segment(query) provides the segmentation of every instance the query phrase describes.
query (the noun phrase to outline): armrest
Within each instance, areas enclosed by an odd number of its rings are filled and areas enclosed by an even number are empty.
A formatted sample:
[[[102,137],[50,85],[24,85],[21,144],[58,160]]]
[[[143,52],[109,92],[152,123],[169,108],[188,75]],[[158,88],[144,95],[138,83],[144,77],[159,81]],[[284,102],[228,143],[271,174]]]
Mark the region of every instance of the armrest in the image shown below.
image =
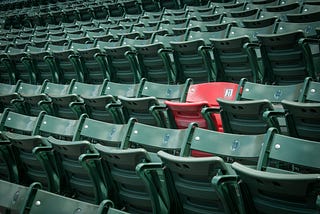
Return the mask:
[[[96,53],[94,54],[94,58],[97,57],[106,57],[106,54],[101,52]]]
[[[198,53],[204,58],[204,62],[207,68],[210,72],[209,74],[210,76],[211,81],[216,81],[217,76],[216,71],[216,69],[214,69],[214,64],[212,62],[212,58],[210,52],[211,50],[212,52],[212,47],[210,46],[204,45],[206,46],[199,46],[198,49]]]
[[[212,49],[212,47],[207,45],[202,45],[204,46],[199,46],[198,49],[198,51],[211,51]]]
[[[221,109],[219,108],[221,107],[203,107],[201,111],[202,116],[203,116],[207,123],[208,127],[208,129],[213,130],[217,130],[216,124],[213,121],[212,114],[214,113],[219,114]]]
[[[90,160],[100,160],[100,154],[98,153],[89,153],[85,154],[81,154],[79,157],[79,161],[82,162],[86,162]]]
[[[13,107],[14,105],[14,107],[17,111],[21,113],[23,112],[24,114],[28,114],[25,112],[26,110],[24,106],[24,100],[22,98],[18,98],[16,99],[11,100],[11,102],[10,102]]]
[[[40,147],[36,147],[32,150],[33,154],[38,155],[40,155],[44,153],[48,153],[53,151],[53,150],[52,146],[38,146]]]
[[[167,213],[168,209],[170,206],[170,202],[168,190],[167,185],[166,183],[161,181],[159,175],[163,175],[163,164],[161,163],[141,163],[136,166],[136,171],[147,187],[149,189],[152,202],[155,213]]]
[[[119,102],[115,102],[117,103],[111,103],[107,104],[105,108],[112,116],[115,123],[122,124],[126,123],[126,121],[122,111],[122,107],[123,107],[121,103]]]
[[[160,170],[161,169],[162,171],[163,163],[156,162],[158,163],[139,163],[136,167],[136,171],[140,176],[140,173],[146,173],[144,172],[149,171]]]
[[[75,102],[71,102],[69,105],[69,106],[74,113],[78,116],[78,118],[84,113],[86,113],[85,105],[84,101],[73,101]]]
[[[111,212],[114,206],[114,203],[110,200],[106,200],[108,199],[104,200],[99,204],[99,208],[97,212],[98,213],[108,213],[109,209],[112,209],[110,210]]]
[[[158,54],[172,54],[173,52],[173,50],[168,48],[161,48],[158,50]]]
[[[38,104],[39,106],[39,107],[47,113],[51,115],[53,115],[54,112],[52,111],[54,111],[52,105],[52,101],[50,100],[41,100],[41,102],[40,100]]]
[[[136,51],[132,50],[128,51],[127,51],[123,54],[126,56],[131,55],[135,55],[136,53]]]
[[[239,183],[239,176],[237,175],[223,175],[221,176],[217,175],[212,178],[211,183],[212,183],[214,188],[217,192],[227,214],[228,213],[234,213],[245,214],[246,212],[243,200]]]
[[[166,118],[167,116],[168,115],[164,113],[166,112],[167,114],[167,109],[166,105],[162,104],[158,104],[160,105],[154,105],[149,108],[149,111],[155,119],[160,127],[167,127],[166,121],[170,118]],[[163,120],[167,120],[165,121]]]
[[[263,118],[267,120],[271,118],[272,117],[284,117],[286,112],[284,111],[286,110],[281,109],[277,109],[279,110],[268,110],[263,113]]]
[[[100,154],[98,153],[88,153],[80,155],[78,159],[82,166],[88,173],[97,189],[98,197],[99,198],[104,199],[110,197],[109,194],[109,188],[104,184],[109,182],[105,180],[111,179],[110,178],[110,176],[104,176],[103,172],[104,170],[102,166],[101,161]],[[101,209],[105,208],[106,207],[102,206]]]
[[[251,48],[260,48],[260,44],[258,43],[257,43],[248,42],[244,44],[243,47],[244,48],[246,49]]]
[[[158,104],[160,105],[155,105],[151,106],[149,110],[152,112],[153,111],[166,111],[168,109],[166,105],[162,104]]]
[[[298,43],[301,44],[307,43],[310,44],[320,44],[320,39],[312,38],[302,38],[300,39],[299,39]]]

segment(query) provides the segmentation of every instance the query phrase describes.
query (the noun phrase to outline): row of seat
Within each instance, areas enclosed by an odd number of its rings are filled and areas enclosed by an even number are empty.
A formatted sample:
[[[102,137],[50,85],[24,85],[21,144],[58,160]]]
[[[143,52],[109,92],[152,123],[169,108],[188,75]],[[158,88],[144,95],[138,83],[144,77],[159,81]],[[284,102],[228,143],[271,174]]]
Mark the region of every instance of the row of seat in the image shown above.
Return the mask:
[[[296,31],[279,34],[256,34],[259,43],[255,44],[250,42],[248,35],[233,38],[231,34],[235,32],[235,28],[231,28],[230,38],[219,39],[209,35],[210,46],[206,45],[203,39],[192,39],[185,42],[185,35],[172,36],[155,34],[153,43],[147,44],[150,40],[137,40],[124,37],[116,42],[104,42],[98,40],[94,43],[84,44],[71,42],[66,45],[54,45],[50,43],[44,48],[28,46],[24,49],[20,49],[9,46],[1,56],[1,81],[15,83],[18,79],[35,84],[40,83],[46,78],[55,83],[69,83],[73,78],[81,82],[96,83],[106,78],[112,81],[122,83],[138,83],[143,76],[152,82],[167,83],[176,83],[183,82],[188,78],[192,78],[196,83],[218,81],[238,82],[243,76],[251,81],[272,84],[291,84],[303,81],[305,77],[309,76],[316,79],[317,74],[312,53],[309,45],[309,41],[301,31]],[[205,34],[197,35],[197,31],[189,33],[195,37],[201,37]],[[252,36],[256,32],[252,31]]]
[[[5,181],[0,179],[0,211],[3,213],[49,213],[59,213],[63,214],[74,213],[82,213],[105,214],[125,214],[126,212],[113,208],[114,205],[112,201],[108,200],[104,200],[98,205],[74,199],[60,195],[41,189],[42,188],[41,184],[36,182],[32,184],[28,187],[21,185]]]
[[[158,17],[164,15],[168,17],[175,18],[187,18],[194,17],[198,19],[205,18],[209,17],[215,14],[220,14],[225,13],[229,16],[234,16],[240,18],[246,17],[252,19],[261,17],[262,18],[270,17],[276,16],[282,18],[286,14],[294,14],[307,13],[319,11],[318,5],[306,4],[300,7],[298,3],[293,3],[289,4],[279,5],[280,8],[277,10],[274,8],[269,10],[265,10],[260,8],[256,8],[247,4],[243,3],[237,3],[233,5],[229,4],[218,6],[207,7],[201,6],[198,7],[194,6],[188,6],[183,9],[168,9],[168,8],[155,12],[144,11],[144,12],[136,14],[129,14],[118,16],[107,16],[94,19],[110,19],[133,18],[137,19],[143,16],[149,15]],[[45,16],[43,19],[44,25],[51,24],[60,24],[60,21],[54,23],[51,21],[46,21]],[[261,11],[271,13],[268,15],[259,14]],[[72,21],[68,21],[73,24],[76,20]],[[291,11],[292,7],[294,7],[295,11]],[[30,27],[40,27],[38,25]],[[82,22],[79,19],[78,22]],[[84,21],[90,21],[89,19]]]
[[[319,83],[307,77],[305,82],[286,86],[267,85],[254,83],[242,78],[239,84],[224,82],[217,82],[194,84],[189,80],[183,84],[175,85],[159,84],[144,80],[139,84],[120,84],[107,81],[103,84],[99,85],[86,84],[74,81],[69,85],[54,84],[46,81],[43,85],[33,85],[20,82],[16,85],[1,84],[3,93],[0,97],[2,110],[7,107],[26,115],[37,116],[42,109],[51,115],[63,118],[78,119],[84,113],[88,114],[90,118],[106,122],[118,124],[126,124],[132,116],[142,123],[159,127],[178,128],[186,128],[192,122],[197,122],[199,127],[231,133],[244,134],[261,134],[266,132],[268,128],[275,127],[283,134],[288,134],[295,137],[313,140],[320,140],[317,123],[319,116]]]
[[[131,119],[127,124],[117,125],[93,120],[84,115],[76,121],[59,118],[42,113],[37,117],[26,116],[7,110],[2,115],[2,137],[9,140],[1,144],[2,157],[1,159],[2,173],[12,172],[10,176],[1,174],[5,178],[12,178],[11,182],[19,182],[27,185],[35,181],[41,182],[46,190],[72,197],[76,199],[98,204],[103,200],[110,199],[114,202],[116,208],[136,213],[152,212],[157,213],[202,213],[206,211],[215,211],[231,213],[247,213],[242,206],[245,200],[252,198],[254,202],[247,204],[252,209],[268,209],[267,213],[280,209],[293,211],[299,209],[317,212],[316,199],[319,193],[319,171],[320,167],[318,159],[319,143],[278,134],[276,129],[270,128],[267,133],[256,135],[247,135],[223,133],[200,128],[191,123],[187,129],[169,129],[146,125]],[[232,178],[231,183],[239,176],[246,184],[249,192],[242,191],[233,184],[238,194],[232,196],[232,188],[226,190],[219,186],[224,176]],[[204,152],[212,157],[195,158],[190,156],[195,151]],[[257,178],[262,182],[253,183],[248,180]],[[260,204],[255,198],[268,202]],[[299,200],[291,197],[297,194],[300,196]],[[269,201],[273,196],[281,200]],[[256,187],[265,191],[255,191]],[[211,180],[218,188],[212,186]],[[271,177],[273,182],[267,182]]]
[[[95,18],[101,19],[109,16],[114,17],[119,17],[127,15],[140,15],[142,11],[155,12],[160,12],[163,8],[179,10],[179,11],[182,16],[182,11],[190,12],[189,16],[195,16],[208,15],[216,13],[229,12],[234,12],[244,10],[261,9],[265,10],[265,14],[260,16],[268,17],[276,15],[281,16],[286,13],[297,13],[302,12],[304,13],[319,10],[313,2],[303,2],[295,1],[289,2],[276,0],[257,3],[249,1],[250,2],[245,1],[241,2],[237,1],[232,1],[225,3],[212,2],[212,3],[197,1],[190,1],[192,7],[187,3],[182,2],[150,1],[140,2],[133,0],[129,1],[110,2],[103,4],[99,4],[95,2],[89,3],[77,3],[73,5],[58,8],[50,7],[49,11],[42,12],[29,10],[29,11],[21,13],[9,13],[6,20],[5,27],[6,29],[10,26],[24,26],[33,27],[38,25],[57,24],[61,22],[73,22],[74,20],[85,21]]]
[[[160,8],[169,7],[179,8],[178,2],[154,1],[143,1],[139,2],[134,0],[130,1],[113,1],[97,2],[93,1],[88,3],[86,2],[77,2],[73,4],[69,4],[67,7],[65,4],[58,4],[58,7],[52,6],[52,3],[49,8],[45,8],[49,11],[45,11],[42,6],[42,12],[40,12],[38,8],[30,9],[26,11],[17,11],[14,13],[13,11],[9,11],[6,19],[5,28],[12,26],[16,27],[23,26],[27,26],[44,25],[48,23],[57,24],[61,21],[71,22],[75,20],[88,20],[91,18],[104,18],[108,16],[121,16],[125,14],[141,14],[142,11],[160,11]],[[200,0],[196,4],[200,5]]]
[[[54,43],[58,43],[53,40],[61,40],[69,36],[73,41],[82,37],[87,37],[78,42],[85,43],[91,41],[98,36],[105,36],[110,34],[109,38],[103,39],[106,41],[113,39],[118,39],[121,34],[137,32],[139,35],[132,36],[132,38],[138,37],[140,39],[149,39],[154,32],[161,31],[168,31],[162,33],[177,35],[185,33],[187,31],[197,31],[212,32],[219,31],[218,24],[230,24],[235,27],[242,27],[246,29],[250,28],[257,33],[280,33],[277,25],[281,24],[281,28],[285,24],[291,25],[289,30],[303,30],[307,37],[317,37],[317,30],[319,19],[319,11],[312,13],[295,15],[293,14],[286,14],[287,21],[282,21],[273,17],[266,17],[263,19],[258,19],[246,15],[247,12],[250,15],[253,11],[255,13],[259,10],[252,10],[241,13],[230,13],[230,16],[222,13],[216,14],[210,17],[205,17],[209,20],[194,17],[186,18],[176,18],[172,15],[168,16],[165,14],[157,14],[157,17],[152,17],[152,15],[146,15],[135,18],[128,18],[93,20],[84,22],[66,23],[61,23],[57,25],[48,24],[46,27],[25,28],[18,30],[13,30],[1,31],[1,45],[3,50],[6,44],[14,41],[14,45],[20,47],[30,44],[43,47],[43,41],[50,40]],[[228,33],[221,33],[221,38],[227,37]],[[63,44],[63,41],[58,44]],[[54,38],[49,38],[51,36]]]

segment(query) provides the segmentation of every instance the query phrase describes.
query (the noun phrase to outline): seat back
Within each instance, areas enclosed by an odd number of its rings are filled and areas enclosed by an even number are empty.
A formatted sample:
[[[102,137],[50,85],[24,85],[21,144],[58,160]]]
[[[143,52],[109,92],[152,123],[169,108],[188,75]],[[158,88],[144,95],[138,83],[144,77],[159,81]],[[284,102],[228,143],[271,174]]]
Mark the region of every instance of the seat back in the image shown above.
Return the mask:
[[[314,67],[313,63],[310,49],[303,43],[301,43],[301,39],[304,38],[304,33],[300,31],[291,32],[282,34],[261,34],[256,36],[261,44],[260,48],[264,70],[269,72],[265,73],[267,76],[266,78],[268,82],[282,85],[289,84],[299,83],[303,82],[306,77],[315,77],[314,71]]]
[[[59,140],[49,135],[48,141],[52,146],[58,170],[63,182],[61,185],[61,191],[65,194],[71,197],[72,195],[77,199],[97,204],[107,196],[107,191],[103,185],[100,185],[102,181],[97,178],[92,178],[90,173],[86,170],[84,166],[81,162],[81,155],[86,154],[95,154],[94,145],[87,141],[71,141]]]
[[[141,88],[139,92],[138,97],[148,97],[152,96],[158,98],[159,102],[163,102],[164,100],[179,101],[184,101],[186,98],[187,93],[192,81],[191,79],[187,79],[183,84],[173,84],[175,85],[169,84],[164,84],[156,83],[148,81],[145,79],[143,79],[141,84],[142,84]]]
[[[71,85],[70,93],[78,95],[82,97],[96,97],[102,95],[104,89],[104,85],[102,84],[92,84],[84,83],[76,81],[77,82],[73,82],[75,83]]]
[[[84,77],[84,81],[88,83],[94,84],[98,84],[103,82],[103,80],[107,78],[110,79],[109,77],[109,73],[107,72],[105,56],[99,48],[95,47],[93,43],[85,44],[78,43],[72,42],[70,48],[74,50],[76,54],[72,57],[78,58],[80,67],[76,68],[78,69],[82,69]],[[104,35],[106,35],[104,31]],[[75,66],[78,65],[77,63]]]
[[[202,31],[201,27],[196,27],[190,28],[190,29],[187,33],[187,40],[190,41],[194,40],[198,40],[200,39],[204,41],[205,45],[210,45],[210,38],[225,38],[230,27],[229,24],[214,24],[210,22],[198,21],[198,22],[202,23],[204,29]]]
[[[104,122],[92,119],[87,116],[88,115],[83,114],[80,120],[84,120],[83,124],[81,125],[80,129],[78,129],[73,138],[74,141],[85,140],[89,141],[94,144],[98,143],[105,146],[116,147],[120,147],[120,145],[122,141],[127,133],[128,128],[127,124],[117,124]]]
[[[9,109],[5,109],[5,110],[2,115],[0,127],[1,132],[2,131],[9,131],[15,133],[27,135],[32,135],[33,130],[35,129],[38,118],[37,117],[25,115],[14,112]]]
[[[41,186],[38,184],[31,185],[30,187],[25,186],[1,180],[0,181],[0,190],[1,188],[0,195],[0,212],[5,213],[9,212],[12,213],[18,213],[22,211],[25,206],[27,200],[31,194],[33,192],[38,188]]]
[[[318,141],[320,140],[320,136],[319,132],[320,128],[319,124],[320,114],[320,103],[305,103],[295,102],[284,100],[281,103],[286,112],[285,116],[289,134],[291,136],[311,140]]]
[[[209,106],[213,106],[215,107],[219,106],[219,103],[217,102],[217,98],[219,98],[227,100],[234,100],[236,96],[236,92],[238,88],[238,84],[236,83],[224,82],[209,82],[211,83],[192,84],[189,89],[187,95],[186,102],[191,103],[201,101],[207,101]]]
[[[147,97],[133,98],[129,98],[121,96],[117,97],[120,101],[122,106],[122,110],[125,122],[126,123],[131,117],[136,118],[139,122],[151,125],[153,125],[158,126],[156,125],[162,126],[158,123],[162,123],[156,119],[149,110],[151,108],[150,107],[159,105],[159,102],[156,97]]]
[[[270,101],[271,103],[275,104],[279,104],[283,100],[298,101],[303,89],[303,83],[292,84],[288,85],[270,85],[255,83],[245,80],[247,79],[242,79],[239,84],[241,88],[237,91],[236,100],[253,100],[266,99]]]
[[[205,44],[203,40],[190,40],[192,41],[174,42],[170,42],[170,46],[172,47],[174,60],[176,71],[179,77],[178,79],[185,82],[186,78],[190,78],[196,83],[210,82],[210,81],[214,80],[214,75],[210,72],[212,72],[206,65],[207,63],[200,53],[199,48],[200,46],[204,46]]]
[[[320,94],[318,93],[320,90],[320,85],[318,82],[314,81],[310,78],[306,78],[305,80],[305,84],[303,90],[299,99],[299,102],[320,102]]]
[[[111,95],[116,97],[118,96],[122,96],[132,98],[137,96],[139,91],[141,87],[141,84],[139,83],[132,83],[134,84],[128,83],[120,83],[108,81],[106,84],[105,89],[104,87],[103,95]]]
[[[248,44],[250,41],[249,36],[245,35],[240,37],[233,38],[217,39],[210,39],[211,43],[213,47],[214,60],[217,78],[217,81],[239,82],[241,78],[245,77],[253,82],[260,82],[263,78],[263,73],[259,69],[257,62],[257,58],[256,53]]]
[[[107,54],[107,58],[108,68],[111,76],[111,80],[115,82],[122,83],[137,83],[140,81],[141,77],[140,73],[138,72],[136,59],[133,53],[132,54],[132,50],[131,46],[120,46],[116,47],[104,47],[105,53]]]
[[[36,190],[30,198],[29,202],[25,207],[30,210],[31,213],[40,214],[45,212],[49,214],[57,213],[58,212],[62,214],[66,214],[71,212],[79,212],[92,213],[97,214],[108,213],[113,210],[117,213],[126,213],[119,210],[112,208],[113,205],[111,201],[107,200],[102,201],[100,204],[95,204],[82,201],[60,195],[53,193],[40,189]]]
[[[246,189],[242,192],[243,198],[249,199],[246,202],[248,210],[245,212],[260,212],[271,213],[275,212],[280,214],[284,214],[289,212],[297,214],[300,213],[318,213],[319,210],[316,203],[317,199],[317,192],[319,192],[319,174],[293,174],[281,172],[282,173],[272,173],[253,169],[237,163],[233,163],[232,167],[236,172],[239,177],[242,184],[242,189]]]
[[[222,98],[228,100],[234,100],[238,86],[239,85],[235,83],[223,82],[212,82],[206,83],[194,84],[190,86],[187,95],[185,103],[181,102],[181,103],[165,101],[166,106],[168,107],[169,121],[172,127],[182,128],[186,128],[190,122],[197,122],[200,127],[204,128],[208,128],[217,130],[222,131],[222,126],[221,119],[219,114],[215,113],[210,116],[213,121],[214,127],[211,127],[210,123],[208,124],[204,118],[201,113],[203,107],[219,107],[219,103],[215,100],[218,98]]]
[[[176,77],[173,72],[173,71],[170,65],[163,60],[169,61],[167,60],[170,60],[166,58],[164,59],[160,56],[158,52],[159,50],[164,48],[164,45],[161,43],[152,43],[154,44],[144,45],[135,45],[134,48],[136,49],[139,68],[141,75],[147,79],[149,81],[159,83],[176,83]]]
[[[181,153],[184,156],[218,156],[224,159],[225,162],[231,163],[236,161],[243,164],[252,165],[257,165],[257,164],[265,134],[251,135],[246,135],[225,133],[209,130],[197,127],[195,127],[189,140],[187,144],[183,145]]]
[[[3,112],[5,108],[12,107],[13,109],[13,106],[11,104],[11,100],[19,98],[19,94],[17,93],[19,86],[21,83],[21,81],[18,81],[15,85],[4,83],[0,83],[0,108],[1,112]]]
[[[223,207],[217,193],[211,185],[211,180],[217,173],[228,174],[230,173],[227,168],[223,160],[219,157],[205,157],[199,158],[174,156],[163,151],[159,151],[158,154],[164,166],[165,180],[169,189],[169,198],[175,213],[203,213],[207,212],[214,213],[223,212]]]
[[[107,174],[109,181],[114,188],[115,192],[115,197],[119,202],[118,207],[123,209],[128,212],[133,213],[167,212],[166,207],[160,204],[160,209],[156,210],[156,206],[153,202],[153,195],[157,191],[150,191],[147,186],[136,172],[136,168],[137,164],[144,162],[150,162],[151,160],[148,154],[145,150],[141,148],[135,149],[129,149],[123,150],[115,149],[96,144],[95,147],[98,151],[106,167],[104,167],[105,174]],[[159,183],[160,181],[158,177],[155,174],[153,177],[158,179],[158,181],[154,180],[154,182]]]
[[[248,27],[245,27],[231,26],[230,30],[228,34],[228,38],[234,38],[244,36],[246,35],[249,36],[250,42],[258,42],[258,40],[256,36],[259,34],[270,34],[274,33],[275,24],[265,26],[252,28]],[[246,21],[247,25],[249,25],[248,21],[247,23]]]
[[[131,119],[128,124],[129,126],[128,131],[121,145],[121,149],[136,148],[143,148],[150,152],[158,152],[159,150],[163,150],[169,153],[175,154],[179,154],[182,144],[187,140],[189,133],[189,129],[174,129],[152,126],[137,122],[135,120]],[[150,141],[151,137],[154,140]]]
[[[299,138],[296,138],[279,134],[276,129],[270,128],[268,131],[266,141],[265,139],[263,145],[261,155],[256,169],[260,170],[272,172],[285,172],[309,174],[310,173],[320,173],[320,165],[317,156],[318,156],[317,152],[320,145],[316,141],[312,141]],[[285,152],[289,150],[291,152]],[[304,158],[297,158],[302,157]]]
[[[48,137],[50,136],[63,140],[72,140],[73,136],[77,130],[78,128],[83,122],[82,120],[75,120],[62,118],[49,115],[44,112],[42,112],[38,117],[38,123],[36,127],[31,134],[36,135],[40,135],[44,137]]]
[[[237,134],[261,134],[266,132],[268,128],[274,126],[279,128],[278,121],[273,118],[267,121],[263,117],[263,112],[267,110],[273,110],[273,107],[270,101],[265,99],[264,100],[242,101],[229,101],[217,98],[218,103],[219,102],[221,109],[220,113],[221,115],[222,123],[224,131],[225,132]]]

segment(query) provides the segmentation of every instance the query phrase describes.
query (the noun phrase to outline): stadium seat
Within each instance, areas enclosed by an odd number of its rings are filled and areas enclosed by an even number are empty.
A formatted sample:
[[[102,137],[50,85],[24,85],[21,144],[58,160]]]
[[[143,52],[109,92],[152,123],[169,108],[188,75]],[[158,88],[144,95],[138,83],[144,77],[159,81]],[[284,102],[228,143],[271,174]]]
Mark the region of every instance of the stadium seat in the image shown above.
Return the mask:
[[[309,140],[318,141],[320,140],[319,130],[320,128],[318,123],[320,116],[320,103],[306,103],[296,102],[285,100],[284,99],[281,103],[285,111],[285,117],[289,135],[295,137]],[[268,114],[271,115],[273,114]]]
[[[143,77],[144,77],[150,81],[160,83],[166,83],[170,84],[177,83],[176,76],[174,72],[171,64],[165,63],[166,61],[170,61],[170,60],[167,55],[159,55],[158,51],[164,48],[163,44],[155,42],[154,44],[144,45],[134,45],[134,47],[136,51],[138,61],[139,71]],[[164,59],[161,57],[165,57]]]
[[[169,153],[179,155],[183,144],[187,141],[191,131],[187,128],[183,129],[174,129],[158,127],[152,126],[138,122],[132,119],[128,123],[128,131],[121,144],[121,149],[139,148],[143,148],[149,152],[154,153],[158,152],[160,150],[164,150]],[[154,160],[159,160],[154,154],[153,156]],[[153,140],[151,144],[150,142],[149,144],[151,136]]]
[[[75,57],[69,56],[74,53],[74,51],[70,49],[70,43],[66,45],[58,45],[48,44],[47,49],[50,53],[50,55],[46,57],[46,59],[50,65],[50,69],[52,73],[56,73],[59,75],[60,79],[59,78],[59,83],[70,83],[72,79],[74,79],[81,82],[85,82],[84,81],[83,73],[79,70],[75,70],[74,65],[78,63],[78,62]]]
[[[27,132],[22,130],[22,133],[5,132],[5,135],[11,142],[15,156],[19,164],[19,178],[21,177],[23,183],[29,185],[33,182],[39,182],[49,191],[61,193],[64,191],[62,185],[63,179],[57,166],[54,158],[50,152],[52,148],[51,144],[47,141],[47,137],[52,136],[62,139],[71,141],[78,125],[76,125],[82,121],[64,119],[47,115],[45,112],[41,112],[34,123],[32,129],[31,137]],[[27,119],[31,120],[32,116],[23,116],[28,117]]]
[[[104,89],[104,84],[91,84],[83,83],[75,81],[70,82],[69,90],[64,94],[53,94],[49,95],[50,99],[49,101],[43,101],[39,103],[41,107],[48,113],[62,117],[69,118],[79,118],[82,113],[86,112],[86,111],[82,97],[90,97],[90,99],[94,99],[102,94]]]
[[[216,75],[216,81],[225,81],[238,83],[241,78],[245,77],[254,82],[261,82],[264,78],[264,74],[260,70],[257,61],[257,56],[253,46],[250,43],[250,39],[247,35],[234,38],[214,39],[210,39],[212,45],[213,55],[214,71]]]
[[[93,144],[98,144],[98,143],[104,146],[115,147],[121,148],[120,147],[121,143],[127,134],[129,126],[126,124],[117,124],[104,122],[96,120],[90,118],[85,114],[83,114],[80,120],[83,121],[83,122],[76,133],[75,133],[73,137],[73,141],[79,141],[86,140],[92,143]]]
[[[265,99],[244,101],[231,101],[218,98],[217,100],[221,108],[220,113],[224,132],[238,134],[262,134],[266,132],[269,127],[275,127],[280,131],[279,123],[276,117],[270,117],[266,122],[264,115],[263,115],[265,111],[271,111],[275,109],[272,104],[269,100]]]
[[[319,175],[319,168],[317,151],[319,144],[315,142],[291,137],[278,134],[276,129],[272,128],[268,130],[267,136],[263,142],[263,146],[257,169],[245,166],[239,163],[233,163],[232,167],[237,173],[236,179],[219,175],[213,182],[218,188],[223,188],[223,183],[233,180],[241,185],[241,192],[244,203],[246,206],[246,212],[263,212],[270,213],[274,212],[281,213],[317,213],[319,210],[318,202],[319,182],[317,178]],[[230,198],[230,194],[226,194],[226,199]],[[296,158],[301,155],[305,158]]]
[[[95,84],[102,83],[105,78],[110,79],[110,76],[107,69],[106,63],[105,56],[100,49],[94,46],[94,43],[82,44],[73,42],[70,48],[74,50],[75,51],[74,55],[80,62],[79,64],[75,64],[77,67],[80,63],[81,67],[74,68],[77,69],[82,70],[82,72],[84,76],[83,80],[87,83]]]
[[[21,59],[27,56],[27,54],[25,50],[25,47],[21,48],[9,47],[6,52],[7,58],[2,58],[2,62],[6,67],[7,70],[12,73],[11,76],[15,76],[15,81],[19,80],[19,79],[23,81],[28,83],[35,84],[36,82],[36,75],[32,71],[28,70]]]
[[[211,107],[215,109],[219,108],[219,103],[215,100],[218,98],[223,98],[229,100],[234,100],[236,95],[238,84],[225,82],[209,82],[211,83],[192,84],[189,88],[185,102],[179,102],[165,101],[166,108],[164,108],[167,112],[169,123],[169,127],[174,128],[184,128],[188,127],[189,123],[193,122],[197,122],[199,127],[212,129],[213,130],[223,131],[222,126],[220,115],[215,112],[211,115],[211,119],[206,121],[201,112],[204,107]],[[157,108],[161,111],[161,107]],[[155,111],[158,110],[155,107]]]
[[[236,96],[236,100],[254,100],[265,99],[269,100],[272,104],[277,105],[279,105],[282,100],[298,101],[300,98],[302,92],[303,94],[304,83],[300,83],[287,85],[269,85],[251,82],[244,78],[238,83],[242,90],[238,90]]]
[[[138,123],[131,119],[128,125],[130,126],[130,131],[121,147],[122,149],[115,149],[97,144],[95,147],[99,152],[102,159],[105,165],[104,170],[106,175],[110,175],[111,181],[114,185],[115,195],[118,199],[119,203],[119,208],[124,207],[124,210],[131,212],[145,212],[168,213],[168,197],[165,188],[160,188],[165,184],[160,180],[161,176],[156,173],[152,172],[145,177],[153,184],[150,184],[141,178],[140,172],[136,173],[136,167],[139,163],[150,162],[156,166],[161,164],[153,152],[161,150],[159,149],[174,152],[180,148],[180,142],[187,137],[187,130],[175,130],[156,127]],[[154,140],[151,142],[147,136],[152,136]]]
[[[23,209],[33,213],[38,214],[45,212],[49,214],[50,213],[54,213],[58,212],[62,214],[66,214],[72,212],[81,212],[99,214],[109,213],[120,214],[125,214],[126,212],[113,208],[114,205],[112,201],[108,200],[104,200],[97,204],[90,203],[78,200],[49,192],[38,188],[30,194],[28,202]]]
[[[123,118],[123,123],[125,123],[132,117],[136,118],[139,122],[151,125],[162,127],[166,127],[166,122],[164,118],[165,116],[162,111],[158,112],[156,116],[151,109],[155,106],[160,106],[164,100],[180,100],[184,99],[187,90],[191,82],[190,78],[183,84],[173,85],[154,83],[142,79],[140,91],[137,95],[137,97],[131,98],[130,97],[118,96],[120,102],[118,103],[107,105],[107,110],[111,112],[122,112]]]
[[[121,115],[121,110],[120,112],[116,110],[111,113],[106,109],[107,104],[117,103],[117,96],[132,97],[136,97],[141,87],[141,84],[131,84],[117,83],[109,81],[105,81],[102,85],[103,91],[99,96],[91,97],[93,96],[83,96],[81,97],[83,101],[78,105],[85,104],[85,109],[90,118],[106,122],[113,123],[123,123],[123,119]]]
[[[138,71],[137,67],[137,63],[132,47],[128,46],[120,46],[116,47],[104,47],[104,50],[106,54],[107,58],[107,63],[109,72],[111,76],[111,81],[121,83],[137,83],[141,80],[141,75]]]
[[[303,82],[306,77],[311,77],[315,79],[314,66],[310,49],[307,44],[303,41],[304,35],[300,30],[295,32],[288,32],[281,34],[258,34],[257,37],[261,45],[260,45],[263,67],[266,77],[266,81],[271,84],[276,84],[283,85],[290,84],[299,83]]]
[[[307,79],[306,77],[304,84],[305,84],[301,93],[301,95],[299,98],[299,102],[320,102],[320,97],[319,93],[317,93],[320,89],[320,84],[316,81],[312,80],[312,78],[308,77]]]
[[[256,166],[258,162],[259,157],[262,146],[262,144],[265,134],[252,135],[248,135],[224,133],[205,129],[195,126],[192,131],[188,141],[184,141],[181,151],[180,156],[186,157],[191,156],[197,157],[210,156],[218,156],[222,158],[225,163],[230,163],[237,162],[248,165]]]
[[[10,106],[11,100],[16,99],[14,98],[19,98],[19,96],[17,92],[21,83],[21,81],[18,81],[17,84],[16,84],[0,83],[0,109],[2,113],[6,107],[7,108],[10,107]],[[11,108],[13,108],[13,106],[11,106]]]
[[[21,82],[21,83],[17,91],[19,95],[19,97],[11,100],[11,103],[14,107],[16,111],[22,113],[20,114],[24,114],[32,116],[36,116],[40,113],[41,109],[38,105],[38,102],[42,100],[49,100],[49,97],[44,93],[48,83],[48,81],[44,81],[42,85],[38,85]]]
[[[81,157],[85,154],[93,154],[97,152],[94,148],[94,145],[87,141],[72,141],[60,140],[50,136],[47,139],[52,146],[52,150],[47,152],[53,153],[55,158],[57,170],[61,180],[62,180],[60,187],[64,194],[70,197],[73,197],[79,200],[85,201],[91,203],[98,204],[104,199],[108,198],[108,189],[102,185],[102,181],[96,174],[93,178],[91,175],[86,169],[86,165],[81,162],[84,162]],[[91,167],[101,169],[101,166],[98,162],[97,164],[92,164]]]
[[[176,75],[178,76],[178,81],[184,82],[187,78],[191,78],[194,83],[199,83],[210,82],[215,80],[215,74],[208,68],[207,64],[210,59],[204,58],[200,50],[199,52],[200,47],[205,45],[204,40],[190,40],[192,41],[176,42],[170,42],[170,46],[172,47],[173,60],[176,71]]]
[[[191,157],[181,157],[170,154],[163,151],[159,151],[158,154],[162,162],[161,167],[163,171],[169,197],[170,205],[170,211],[176,213],[189,213],[220,212],[224,212],[224,209],[215,189],[211,185],[211,179],[218,174],[231,174],[232,172],[228,168],[223,160],[219,157],[201,157],[197,158]],[[138,165],[138,170],[143,172],[144,170],[153,166],[152,164],[145,163]]]
[[[12,145],[9,140],[7,134],[8,132],[17,134],[32,135],[33,129],[35,128],[37,121],[37,117],[27,116],[22,114],[16,113],[11,110],[7,108],[1,115],[1,124],[0,128],[1,134],[1,146],[0,148],[1,152],[0,161],[1,159],[0,165],[2,170],[0,174],[2,179],[14,182],[21,182],[24,180],[21,176],[16,160],[14,151],[13,153]]]
[[[35,183],[29,186],[25,186],[13,183],[8,182],[3,180],[0,180],[0,212],[3,213],[18,213],[23,211],[27,200],[30,196],[36,189],[41,187],[41,185],[37,183]]]

